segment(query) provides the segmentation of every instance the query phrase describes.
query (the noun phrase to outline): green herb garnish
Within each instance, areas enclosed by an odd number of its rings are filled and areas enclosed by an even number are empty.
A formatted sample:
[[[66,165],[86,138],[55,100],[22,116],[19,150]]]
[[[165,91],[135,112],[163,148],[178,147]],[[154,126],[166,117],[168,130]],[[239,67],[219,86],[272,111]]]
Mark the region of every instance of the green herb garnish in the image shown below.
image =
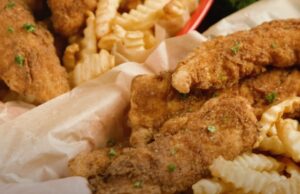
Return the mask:
[[[17,56],[16,54],[15,60],[16,64],[20,67],[23,67],[25,60],[24,56],[18,54]]]
[[[174,164],[169,164],[167,167],[168,172],[172,173],[173,172],[176,170],[176,165]]]
[[[277,48],[277,44],[274,42],[271,43],[271,48],[273,48],[273,49]]]
[[[225,81],[228,79],[227,75],[224,74],[220,74],[218,78],[220,79],[218,80]]]
[[[213,133],[217,131],[217,128],[215,126],[211,125],[210,124],[207,128],[209,132]]]
[[[117,151],[116,153],[115,149],[111,148],[110,149],[108,153],[109,158],[111,159],[117,155]]]
[[[142,188],[143,182],[141,181],[136,181],[133,183],[133,187],[136,188]]]
[[[25,23],[23,26],[24,29],[28,32],[35,32],[36,27],[35,26],[35,25],[29,23]]]
[[[9,33],[13,33],[14,32],[14,28],[11,26],[10,25],[7,29],[7,30]]]
[[[233,46],[232,48],[231,46],[231,50],[234,55],[235,55],[239,52],[241,45],[242,44],[238,41],[235,41],[234,45]]]
[[[265,98],[269,104],[271,104],[275,101],[277,97],[277,93],[275,92],[272,92],[268,93],[265,97]]]
[[[13,9],[14,8],[16,4],[12,1],[10,1],[5,5],[5,9]]]

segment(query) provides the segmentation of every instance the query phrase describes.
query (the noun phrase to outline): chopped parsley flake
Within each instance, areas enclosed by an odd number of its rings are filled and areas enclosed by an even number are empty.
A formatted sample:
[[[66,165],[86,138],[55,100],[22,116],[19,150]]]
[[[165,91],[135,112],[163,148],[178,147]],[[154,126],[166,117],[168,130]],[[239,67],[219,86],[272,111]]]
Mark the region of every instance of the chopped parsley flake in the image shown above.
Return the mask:
[[[14,28],[11,26],[10,25],[7,29],[7,30],[9,33],[13,33],[14,32]]]
[[[6,4],[5,9],[13,9],[14,8],[16,4],[12,1],[10,1]]]
[[[211,125],[210,124],[207,128],[209,132],[213,133],[217,131],[217,128],[215,126]]]
[[[277,93],[275,92],[272,92],[268,93],[265,97],[265,98],[269,104],[271,104],[275,101],[277,97]]]
[[[274,42],[271,43],[271,48],[273,48],[273,49],[277,48],[277,44]]]
[[[231,50],[235,56],[239,51],[241,46],[241,43],[238,41],[236,41],[233,46],[232,48],[231,46]]]
[[[169,164],[167,167],[168,172],[172,172],[171,173],[175,171],[176,169],[176,165],[174,164]]]
[[[143,182],[141,181],[136,181],[133,183],[133,187],[136,188],[142,188]]]
[[[224,81],[226,81],[228,78],[226,74],[222,74],[219,76],[219,80]]]
[[[35,26],[35,25],[29,23],[25,23],[23,26],[24,29],[28,32],[35,32],[36,27]]]
[[[111,159],[117,155],[117,151],[116,153],[115,149],[111,148],[108,153],[109,158]]]
[[[18,54],[17,56],[16,54],[15,60],[16,64],[20,67],[23,67],[25,60],[24,56]]]

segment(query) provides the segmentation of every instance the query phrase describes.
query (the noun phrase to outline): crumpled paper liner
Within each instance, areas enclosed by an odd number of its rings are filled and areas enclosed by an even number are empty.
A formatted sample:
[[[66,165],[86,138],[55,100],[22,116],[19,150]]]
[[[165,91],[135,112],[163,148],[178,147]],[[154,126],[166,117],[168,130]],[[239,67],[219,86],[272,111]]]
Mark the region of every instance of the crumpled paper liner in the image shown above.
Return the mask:
[[[53,180],[44,182],[36,183],[21,183],[15,184],[11,183],[11,184],[0,185],[0,193],[7,194],[27,194],[25,193],[32,194],[91,194],[91,192],[89,188],[88,189],[88,184],[87,180],[81,177],[69,177],[69,178]]]
[[[0,157],[0,183],[30,183],[62,178],[69,175],[67,165],[69,160],[82,151],[88,151],[97,147],[105,145],[111,133],[122,135],[124,116],[129,105],[130,85],[133,78],[137,75],[161,72],[174,69],[179,61],[202,42],[206,39],[197,32],[192,32],[187,35],[166,40],[152,53],[146,61],[144,66],[136,63],[125,63],[115,68],[96,79],[88,82],[69,92],[29,111],[12,120],[0,125],[1,148]],[[226,18],[208,30],[205,35],[209,37],[249,28],[268,20],[286,18],[300,18],[300,2],[296,0],[263,0]],[[15,188],[15,193],[33,193],[33,190]],[[6,193],[6,185],[0,185],[0,193]],[[57,193],[67,193],[63,187],[57,187]],[[68,183],[64,180],[57,180],[57,185]],[[36,183],[36,191],[41,188],[39,183]]]
[[[0,102],[0,125],[10,120],[12,120],[16,118],[18,116],[26,112],[35,107],[34,105],[28,104],[23,102],[15,101],[11,101],[4,103]]]

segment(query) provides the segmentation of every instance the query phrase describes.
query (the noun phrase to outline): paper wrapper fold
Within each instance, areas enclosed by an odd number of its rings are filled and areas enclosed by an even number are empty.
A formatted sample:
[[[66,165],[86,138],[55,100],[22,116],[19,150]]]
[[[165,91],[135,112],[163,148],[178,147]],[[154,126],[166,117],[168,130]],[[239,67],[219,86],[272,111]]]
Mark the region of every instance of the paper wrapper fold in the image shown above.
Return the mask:
[[[129,105],[131,81],[136,75],[154,73],[158,73],[162,71],[173,70],[178,62],[202,42],[207,39],[195,31],[187,35],[169,39],[160,44],[156,50],[147,58],[144,65],[131,62],[120,65],[96,79],[80,86],[72,91],[33,109],[12,120],[6,122],[0,126],[1,147],[0,158],[0,183],[22,183],[19,188],[21,192],[33,194],[35,190],[22,190],[22,184],[32,184],[36,182],[62,178],[68,176],[68,161],[82,151],[88,151],[97,147],[104,146],[112,133],[122,135],[124,116]],[[224,19],[204,33],[208,37],[227,34],[242,29],[248,29],[268,20],[287,18],[300,18],[300,0],[262,0],[261,1]],[[57,183],[57,187],[61,189],[61,184],[69,184],[67,179]],[[9,193],[4,191],[5,185],[0,185],[0,193]],[[38,190],[44,186],[37,182],[36,189]],[[69,193],[65,189],[59,193]],[[78,189],[74,188],[73,194]]]

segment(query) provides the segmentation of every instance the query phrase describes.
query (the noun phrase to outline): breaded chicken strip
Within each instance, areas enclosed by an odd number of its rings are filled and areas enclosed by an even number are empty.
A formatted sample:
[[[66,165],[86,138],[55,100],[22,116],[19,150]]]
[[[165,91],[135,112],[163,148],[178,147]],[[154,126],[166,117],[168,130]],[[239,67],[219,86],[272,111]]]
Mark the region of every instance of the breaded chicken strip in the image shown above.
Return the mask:
[[[172,84],[175,89],[182,93],[188,93],[192,88],[207,89],[213,88],[217,89],[236,84],[240,79],[250,75],[254,75],[262,72],[266,70],[266,66],[271,65],[278,67],[289,67],[295,65],[300,64],[300,19],[292,19],[290,20],[281,20],[265,23],[249,31],[241,31],[225,37],[218,37],[210,41],[204,42],[198,48],[179,64],[172,76]]]
[[[196,112],[185,114],[186,121],[178,127],[176,123],[167,127],[155,136],[153,141],[144,147],[132,148],[125,148],[121,150],[108,150],[107,154],[112,162],[108,163],[102,159],[107,166],[106,168],[100,167],[92,176],[88,172],[91,184],[96,194],[145,193],[174,193],[184,191],[191,187],[198,180],[208,175],[208,167],[216,157],[222,156],[228,159],[232,159],[243,152],[251,150],[257,138],[257,121],[251,107],[246,100],[240,97],[231,97],[227,98],[215,98],[208,101]],[[86,169],[86,163],[78,160],[85,160],[82,156],[72,161],[70,165],[74,175],[81,175],[82,169]],[[177,128],[176,132],[173,128]]]
[[[233,96],[241,96],[247,99],[253,108],[258,119],[260,119],[263,112],[264,112],[273,105],[281,102],[285,100],[290,97],[300,96],[300,71],[295,69],[273,69],[275,70],[268,71],[257,76],[250,78],[244,80],[232,87],[227,89],[220,90],[215,92],[215,96],[219,96],[221,97],[230,95]],[[296,112],[295,115],[297,118],[300,114]]]
[[[136,146],[142,145],[150,141],[151,141],[153,133],[168,119],[174,116],[180,115],[187,112],[192,112],[200,109],[204,102],[209,99],[210,96],[199,93],[195,93],[192,95],[183,95],[178,93],[171,85],[171,73],[166,72],[159,75],[146,75],[138,76],[133,80],[131,90],[131,99],[129,115],[129,124],[132,130],[132,134],[130,140],[131,145]]]
[[[90,10],[94,10],[96,7],[97,1],[95,0],[48,0],[48,4],[52,12],[52,19],[55,30],[62,35],[68,37],[77,33],[83,25],[84,25],[86,16],[86,12]]]
[[[165,127],[176,122],[178,127],[185,119],[185,114],[199,110],[205,101],[211,98],[218,96],[222,97],[227,96],[241,96],[247,99],[253,108],[256,116],[259,120],[264,111],[265,111],[271,106],[293,96],[300,96],[300,71],[296,70],[282,69],[274,69],[253,77],[245,79],[231,87],[226,89],[203,91],[199,90],[193,91],[186,95],[182,95],[172,88],[171,83],[171,73],[164,73],[160,75],[144,75],[136,77],[132,82],[130,107],[129,116],[129,124],[132,129],[132,133],[130,138],[130,142],[132,146],[136,147],[145,145],[153,139],[153,135],[158,132],[157,129]],[[296,113],[295,116],[300,116],[300,113]]]
[[[65,69],[61,66],[54,47],[53,44],[53,37],[47,30],[35,23],[34,19],[29,10],[28,10],[18,3],[10,0],[0,0],[0,24],[1,22],[0,31],[0,58],[1,60],[0,77],[7,85],[11,90],[16,92],[25,98],[28,102],[42,103],[70,90]]]

